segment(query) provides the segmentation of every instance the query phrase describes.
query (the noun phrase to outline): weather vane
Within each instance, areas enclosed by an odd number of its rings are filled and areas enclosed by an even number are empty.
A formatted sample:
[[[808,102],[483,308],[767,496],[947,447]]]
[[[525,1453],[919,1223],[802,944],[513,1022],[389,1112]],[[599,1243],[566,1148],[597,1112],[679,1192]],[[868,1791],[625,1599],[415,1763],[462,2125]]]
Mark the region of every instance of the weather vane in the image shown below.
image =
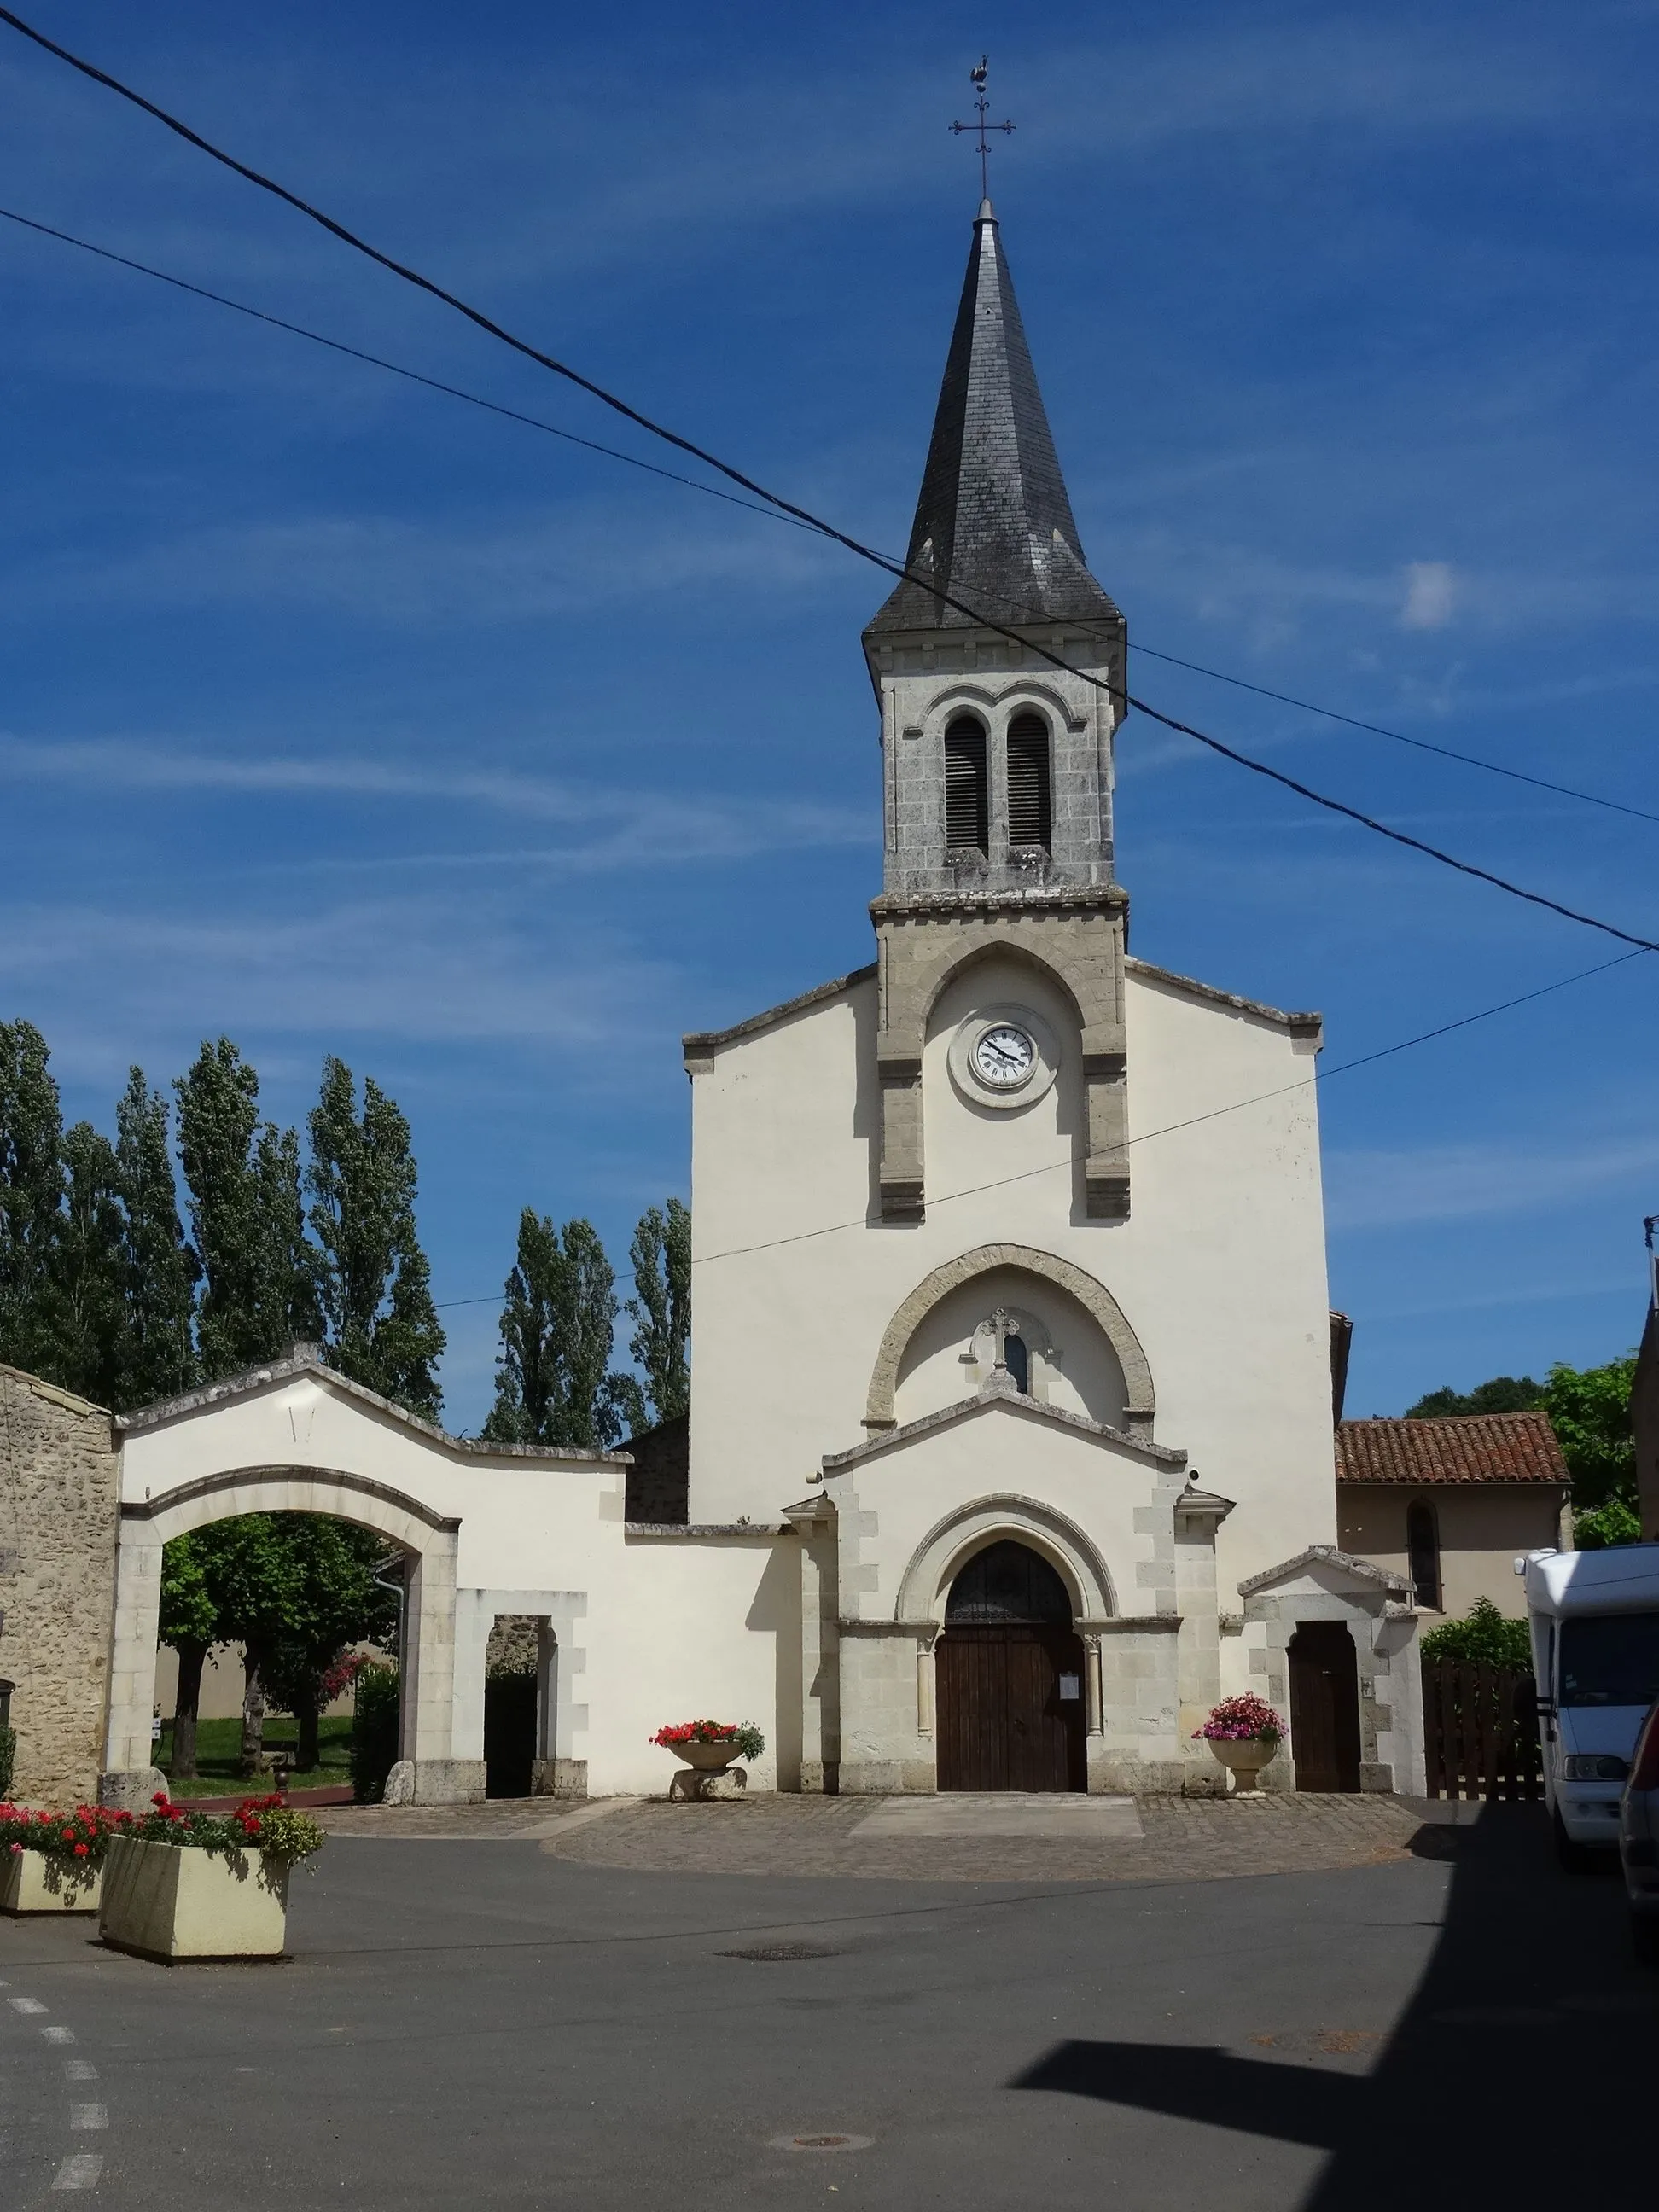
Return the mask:
[[[988,200],[988,132],[999,131],[1011,135],[1016,125],[1011,121],[988,122],[988,102],[986,91],[989,56],[982,56],[981,63],[970,71],[970,80],[976,89],[977,123],[954,121],[948,127],[955,136],[966,131],[975,131],[981,168],[981,200]]]

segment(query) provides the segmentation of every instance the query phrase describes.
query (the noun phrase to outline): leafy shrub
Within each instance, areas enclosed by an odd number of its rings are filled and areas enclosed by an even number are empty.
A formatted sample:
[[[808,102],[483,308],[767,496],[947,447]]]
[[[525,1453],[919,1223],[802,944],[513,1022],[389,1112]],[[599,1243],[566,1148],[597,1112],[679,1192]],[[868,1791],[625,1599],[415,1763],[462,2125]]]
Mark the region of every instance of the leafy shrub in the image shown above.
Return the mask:
[[[398,1759],[400,1701],[400,1675],[397,1665],[372,1663],[358,1671],[354,1685],[355,1715],[350,1751],[350,1770],[355,1801],[361,1803],[381,1802],[390,1769]]]
[[[1580,1550],[1593,1550],[1636,1543],[1641,1540],[1640,1522],[1631,1504],[1622,1497],[1613,1496],[1590,1510],[1575,1514],[1574,1522],[1575,1543]]]
[[[1421,1636],[1420,1649],[1423,1658],[1480,1663],[1523,1674],[1531,1672],[1532,1662],[1527,1621],[1505,1619],[1489,1598],[1483,1596],[1475,1599],[1466,1619],[1444,1622]]]

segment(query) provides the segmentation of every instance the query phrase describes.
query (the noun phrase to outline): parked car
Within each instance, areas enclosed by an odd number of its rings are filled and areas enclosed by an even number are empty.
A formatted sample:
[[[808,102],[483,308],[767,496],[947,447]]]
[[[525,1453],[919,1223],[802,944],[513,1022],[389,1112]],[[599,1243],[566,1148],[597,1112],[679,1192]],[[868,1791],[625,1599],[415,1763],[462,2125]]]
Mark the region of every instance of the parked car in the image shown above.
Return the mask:
[[[1637,1735],[1659,1692],[1659,1544],[1649,1543],[1578,1553],[1536,1552],[1515,1563],[1524,1574],[1545,1790],[1561,1863],[1571,1871],[1583,1871],[1599,1858],[1604,1865],[1619,1841],[1621,1790],[1630,1773]]]
[[[1646,1964],[1659,1966],[1659,1698],[1655,1700],[1637,1741],[1630,1774],[1620,1804],[1620,1849],[1631,1919],[1632,1942],[1638,1959]]]

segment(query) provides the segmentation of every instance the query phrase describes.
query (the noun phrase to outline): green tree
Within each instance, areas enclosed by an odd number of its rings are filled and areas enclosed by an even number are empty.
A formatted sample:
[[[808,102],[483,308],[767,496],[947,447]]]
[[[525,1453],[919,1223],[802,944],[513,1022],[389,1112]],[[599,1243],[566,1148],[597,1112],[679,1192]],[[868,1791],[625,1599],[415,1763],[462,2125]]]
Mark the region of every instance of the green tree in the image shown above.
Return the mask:
[[[670,1196],[664,1209],[648,1208],[636,1226],[629,1253],[635,1292],[624,1309],[635,1323],[629,1352],[643,1374],[652,1419],[659,1424],[687,1413],[690,1403],[690,1347],[691,1279],[690,1213],[679,1199]]]
[[[53,1258],[55,1345],[42,1373],[97,1404],[120,1410],[128,1361],[127,1274],[118,1170],[112,1146],[89,1122],[74,1124],[63,1140],[66,1205],[58,1227]]]
[[[394,1102],[366,1078],[360,1119],[352,1072],[339,1059],[325,1059],[319,1103],[309,1120],[313,1158],[305,1181],[313,1200],[309,1218],[323,1258],[321,1284],[331,1362],[346,1375],[430,1420],[440,1415],[442,1395],[434,1371],[446,1340],[431,1298],[428,1261],[417,1237],[415,1211],[416,1177],[408,1122]]]
[[[61,1107],[44,1036],[31,1023],[0,1024],[0,1360],[46,1376],[55,1374],[58,1342],[56,1251],[64,1188]]]
[[[1633,1352],[1620,1359],[1581,1371],[1561,1363],[1551,1366],[1544,1400],[1571,1476],[1574,1507],[1582,1512],[1619,1500],[1633,1508],[1636,1501],[1634,1445],[1630,1420],[1630,1401],[1637,1358]]]
[[[399,1611],[399,1595],[377,1579],[387,1556],[384,1541],[371,1532],[338,1520],[313,1514],[275,1515],[276,1541],[286,1550],[294,1571],[294,1606],[283,1630],[269,1647],[264,1667],[265,1686],[275,1701],[295,1715],[298,1723],[295,1767],[309,1772],[319,1765],[319,1712],[325,1701],[324,1676],[353,1644],[366,1640],[389,1649],[396,1644]]]
[[[175,1538],[167,1544],[163,1553],[158,1640],[176,1650],[179,1661],[170,1778],[174,1781],[193,1778],[197,1771],[197,1745],[200,1691],[204,1665],[217,1632],[217,1611],[199,1532]]]
[[[164,1096],[149,1089],[143,1070],[134,1066],[118,1107],[115,1153],[118,1189],[125,1214],[125,1365],[118,1405],[123,1411],[191,1389],[198,1376],[191,1327],[199,1262],[184,1237],[168,1138],[168,1113]]]
[[[214,1641],[240,1644],[243,1647],[245,1678],[240,1773],[251,1778],[263,1764],[263,1728],[274,1654],[301,1619],[302,1594],[299,1568],[290,1547],[283,1541],[274,1514],[253,1514],[213,1523],[194,1533],[216,1620]]]
[[[314,1254],[305,1240],[297,1136],[259,1121],[258,1076],[228,1038],[204,1045],[189,1073],[177,1081],[179,1145],[204,1287],[198,1312],[198,1344],[201,1375],[210,1381],[280,1352],[295,1340],[321,1334]]]
[[[551,1220],[526,1207],[520,1217],[516,1263],[505,1285],[495,1399],[483,1434],[492,1440],[545,1443],[588,1449],[607,1448],[643,1419],[643,1397],[636,1378],[610,1371],[617,1307],[614,1274],[597,1232],[586,1219],[571,1220],[560,1233]]]
[[[1405,1418],[1441,1418],[1542,1409],[1546,1403],[1546,1388],[1530,1376],[1514,1377],[1506,1376],[1493,1378],[1462,1395],[1448,1385],[1431,1391],[1408,1409]]]

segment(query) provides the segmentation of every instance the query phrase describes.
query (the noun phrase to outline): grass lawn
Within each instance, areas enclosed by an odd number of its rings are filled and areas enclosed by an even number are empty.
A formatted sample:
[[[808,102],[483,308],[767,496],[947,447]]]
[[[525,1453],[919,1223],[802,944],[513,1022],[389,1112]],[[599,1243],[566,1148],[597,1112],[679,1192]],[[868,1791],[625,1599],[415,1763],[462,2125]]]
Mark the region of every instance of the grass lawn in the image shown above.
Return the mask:
[[[179,1782],[172,1792],[178,1799],[256,1792],[258,1785],[238,1776],[241,1729],[240,1717],[200,1720],[198,1728],[198,1777]],[[319,1726],[319,1767],[292,1778],[291,1788],[305,1789],[347,1784],[350,1780],[349,1761],[353,1722],[349,1715],[322,1718]],[[291,1717],[271,1717],[265,1721],[263,1740],[267,1751],[295,1746],[298,1723]],[[170,1775],[173,1739],[173,1723],[166,1722],[154,1754],[155,1763]]]

